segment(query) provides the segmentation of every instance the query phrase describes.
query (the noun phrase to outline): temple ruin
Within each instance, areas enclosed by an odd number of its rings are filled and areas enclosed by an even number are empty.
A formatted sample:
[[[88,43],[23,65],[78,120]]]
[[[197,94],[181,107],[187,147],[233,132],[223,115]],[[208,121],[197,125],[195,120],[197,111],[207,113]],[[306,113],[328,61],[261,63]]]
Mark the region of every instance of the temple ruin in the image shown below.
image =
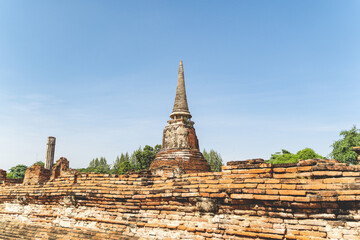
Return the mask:
[[[168,121],[168,124],[163,131],[162,146],[160,152],[156,155],[155,159],[151,164],[150,169],[154,172],[165,169],[173,169],[187,173],[206,172],[210,172],[210,166],[204,158],[199,149],[199,145],[194,126],[194,122],[190,120],[192,117],[189,110],[187,101],[184,76],[183,63],[180,61],[176,94],[173,110],[170,116],[171,120]]]
[[[244,161],[230,161],[222,168],[222,172],[210,172],[208,166],[200,152],[197,139],[187,104],[182,62],[180,62],[179,77],[174,107],[167,125],[164,130],[162,148],[151,166],[151,170],[145,170],[138,172],[130,172],[124,175],[85,173],[81,173],[69,167],[69,161],[65,158],[61,158],[49,169],[37,164],[27,169],[24,180],[7,179],[5,170],[0,170],[0,239],[12,240],[16,239],[39,240],[62,239],[70,240],[137,239],[195,239],[204,240],[208,239],[265,240],[274,239],[289,240],[360,240],[360,166],[342,163],[336,160],[312,159],[301,160],[297,163],[287,164],[272,164],[260,159],[252,159]],[[355,147],[354,151],[360,154],[360,147]],[[50,159],[48,166],[53,163]]]

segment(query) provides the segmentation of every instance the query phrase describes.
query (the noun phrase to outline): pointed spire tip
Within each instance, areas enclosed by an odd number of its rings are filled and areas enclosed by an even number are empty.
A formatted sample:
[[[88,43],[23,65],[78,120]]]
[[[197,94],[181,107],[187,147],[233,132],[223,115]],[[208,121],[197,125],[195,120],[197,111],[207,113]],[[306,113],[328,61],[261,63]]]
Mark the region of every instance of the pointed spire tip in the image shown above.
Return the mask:
[[[189,112],[186,94],[185,85],[184,75],[183,66],[183,61],[180,61],[180,63],[178,75],[178,79],[177,88],[176,92],[175,101],[172,114],[170,116],[174,115],[175,114],[179,114],[189,116],[190,116],[191,119],[191,116]]]

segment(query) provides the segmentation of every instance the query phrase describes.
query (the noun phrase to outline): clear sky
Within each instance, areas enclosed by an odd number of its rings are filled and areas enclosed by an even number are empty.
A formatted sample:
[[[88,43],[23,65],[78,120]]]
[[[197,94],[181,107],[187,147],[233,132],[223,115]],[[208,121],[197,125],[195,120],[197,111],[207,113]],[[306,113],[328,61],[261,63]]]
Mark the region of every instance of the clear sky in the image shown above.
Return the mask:
[[[131,152],[140,146],[161,144],[162,133],[171,112],[175,96],[179,60],[183,60],[189,106],[195,125],[201,149],[214,149],[220,153],[225,161],[259,158],[269,159],[271,154],[284,149],[295,152],[308,146],[326,157],[331,151],[330,145],[339,138],[339,131],[360,125],[360,1],[249,1],[212,1],[208,0],[162,1],[90,1],[0,0],[0,168],[7,169],[18,164],[30,165],[45,158],[47,136],[57,137],[55,158],[67,157],[72,168],[85,167],[92,158],[104,156],[111,164],[121,152]]]

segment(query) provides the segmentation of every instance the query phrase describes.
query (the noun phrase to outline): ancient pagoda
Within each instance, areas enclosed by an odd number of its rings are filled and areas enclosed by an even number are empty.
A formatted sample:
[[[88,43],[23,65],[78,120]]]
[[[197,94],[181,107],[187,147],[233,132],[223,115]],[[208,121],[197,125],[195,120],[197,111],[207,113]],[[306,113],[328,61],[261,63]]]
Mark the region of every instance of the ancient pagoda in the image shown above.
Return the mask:
[[[175,101],[172,113],[170,115],[171,120],[167,121],[168,123],[163,132],[162,147],[160,151],[156,156],[150,167],[151,170],[169,167],[169,168],[178,167],[185,173],[204,172],[210,172],[210,167],[200,151],[198,141],[194,127],[194,123],[191,119],[191,115],[188,106],[185,87],[183,64],[181,60],[180,62],[178,76],[178,80]]]

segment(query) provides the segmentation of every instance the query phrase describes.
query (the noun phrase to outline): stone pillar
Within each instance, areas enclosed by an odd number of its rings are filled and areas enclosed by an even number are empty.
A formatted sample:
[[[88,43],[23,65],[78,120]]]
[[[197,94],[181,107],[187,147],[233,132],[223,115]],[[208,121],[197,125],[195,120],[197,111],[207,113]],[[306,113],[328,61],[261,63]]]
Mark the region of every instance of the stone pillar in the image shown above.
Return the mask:
[[[56,139],[57,138],[49,136],[51,137],[48,137],[47,146],[46,159],[45,164],[45,168],[49,170],[51,170],[52,167],[54,163],[55,144]]]

